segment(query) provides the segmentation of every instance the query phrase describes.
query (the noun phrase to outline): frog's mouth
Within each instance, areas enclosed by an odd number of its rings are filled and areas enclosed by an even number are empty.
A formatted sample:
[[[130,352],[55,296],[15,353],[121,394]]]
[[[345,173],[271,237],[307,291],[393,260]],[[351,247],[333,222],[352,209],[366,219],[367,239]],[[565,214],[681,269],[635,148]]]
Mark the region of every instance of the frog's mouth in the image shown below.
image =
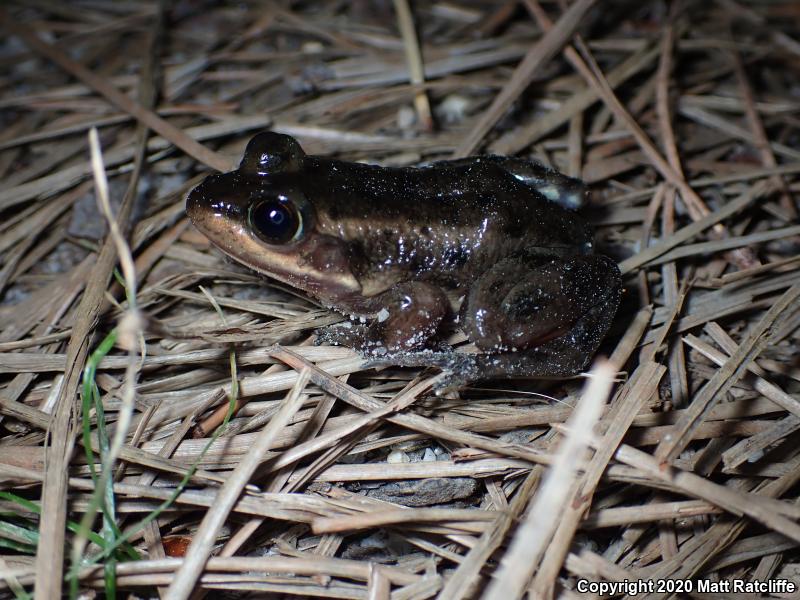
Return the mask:
[[[294,288],[303,290],[327,304],[334,299],[361,292],[361,285],[350,270],[347,250],[341,240],[309,230],[299,239],[295,239],[283,244],[269,244],[254,231],[248,218],[251,193],[246,181],[225,181],[231,174],[211,176],[190,192],[187,198],[186,211],[193,224],[216,246],[231,258],[253,270],[282,282]]]

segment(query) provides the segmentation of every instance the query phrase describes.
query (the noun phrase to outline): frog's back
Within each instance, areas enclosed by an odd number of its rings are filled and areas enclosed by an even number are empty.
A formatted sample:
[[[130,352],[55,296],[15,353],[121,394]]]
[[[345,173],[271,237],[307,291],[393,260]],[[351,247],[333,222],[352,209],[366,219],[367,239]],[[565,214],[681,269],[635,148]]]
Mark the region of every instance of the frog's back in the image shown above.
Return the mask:
[[[368,213],[373,217],[376,207],[388,218],[403,218],[415,221],[450,221],[469,225],[480,219],[486,211],[498,211],[520,200],[516,182],[504,172],[491,166],[459,167],[438,166],[398,168],[354,163],[308,156],[304,164],[303,175],[305,188],[316,205],[330,204],[330,210],[345,218],[355,218]]]
[[[413,254],[414,262],[434,268],[466,266],[474,269],[476,261],[491,261],[523,250],[533,253],[564,255],[587,252],[592,240],[591,231],[577,214],[554,203],[495,164],[477,159],[470,163],[440,163],[420,168],[390,168],[350,163],[316,157],[307,157],[304,167],[302,187],[316,208],[322,230],[361,246],[368,256],[388,257],[392,263],[397,255]]]

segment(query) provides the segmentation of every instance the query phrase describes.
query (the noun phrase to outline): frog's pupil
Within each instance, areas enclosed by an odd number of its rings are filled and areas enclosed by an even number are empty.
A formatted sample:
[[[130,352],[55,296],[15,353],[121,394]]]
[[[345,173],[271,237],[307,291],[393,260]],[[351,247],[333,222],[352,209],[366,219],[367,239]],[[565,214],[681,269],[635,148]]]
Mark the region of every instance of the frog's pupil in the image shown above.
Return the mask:
[[[299,215],[292,204],[278,200],[270,200],[256,204],[252,209],[250,215],[251,225],[262,238],[269,243],[282,244],[291,241],[297,234],[301,224]]]

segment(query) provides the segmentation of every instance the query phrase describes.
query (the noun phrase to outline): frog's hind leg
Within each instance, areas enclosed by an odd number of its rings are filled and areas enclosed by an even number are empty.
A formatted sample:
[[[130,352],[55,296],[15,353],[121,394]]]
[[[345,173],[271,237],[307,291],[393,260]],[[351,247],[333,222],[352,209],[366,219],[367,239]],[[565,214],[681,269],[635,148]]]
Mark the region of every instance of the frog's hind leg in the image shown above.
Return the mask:
[[[513,377],[545,378],[552,377],[571,377],[579,374],[586,369],[612,323],[619,300],[619,288],[612,290],[604,300],[591,307],[573,326],[567,333],[537,346],[520,351],[479,355],[475,368],[479,371],[481,379]]]
[[[606,257],[597,255],[582,255],[566,258],[542,257],[519,257],[501,261],[480,277],[471,290],[463,311],[464,332],[483,352],[495,355],[508,354],[509,358],[529,351],[530,355],[523,361],[532,375],[570,375],[581,370],[594,352],[611,324],[619,302],[621,286],[620,273],[615,263]],[[510,363],[500,368],[513,368]],[[514,367],[515,372],[524,369]]]

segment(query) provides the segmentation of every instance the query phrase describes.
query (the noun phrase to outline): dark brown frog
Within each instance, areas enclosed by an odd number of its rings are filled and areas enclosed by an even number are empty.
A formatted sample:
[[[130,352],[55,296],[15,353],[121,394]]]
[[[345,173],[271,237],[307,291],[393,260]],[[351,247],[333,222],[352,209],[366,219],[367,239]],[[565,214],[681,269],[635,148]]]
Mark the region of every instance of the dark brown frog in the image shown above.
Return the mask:
[[[310,294],[325,305],[359,320],[326,332],[324,339],[354,347],[377,358],[407,365],[437,365],[451,372],[455,382],[505,376],[572,376],[584,369],[612,322],[620,297],[620,273],[614,261],[593,253],[593,232],[575,211],[584,199],[584,184],[538,164],[510,157],[486,156],[434,163],[420,168],[387,168],[306,155],[293,137],[265,131],[251,139],[238,171],[207,177],[187,198],[187,211],[194,224],[222,251],[248,267]],[[478,349],[477,353],[454,352],[437,341],[442,331],[457,323]]]

